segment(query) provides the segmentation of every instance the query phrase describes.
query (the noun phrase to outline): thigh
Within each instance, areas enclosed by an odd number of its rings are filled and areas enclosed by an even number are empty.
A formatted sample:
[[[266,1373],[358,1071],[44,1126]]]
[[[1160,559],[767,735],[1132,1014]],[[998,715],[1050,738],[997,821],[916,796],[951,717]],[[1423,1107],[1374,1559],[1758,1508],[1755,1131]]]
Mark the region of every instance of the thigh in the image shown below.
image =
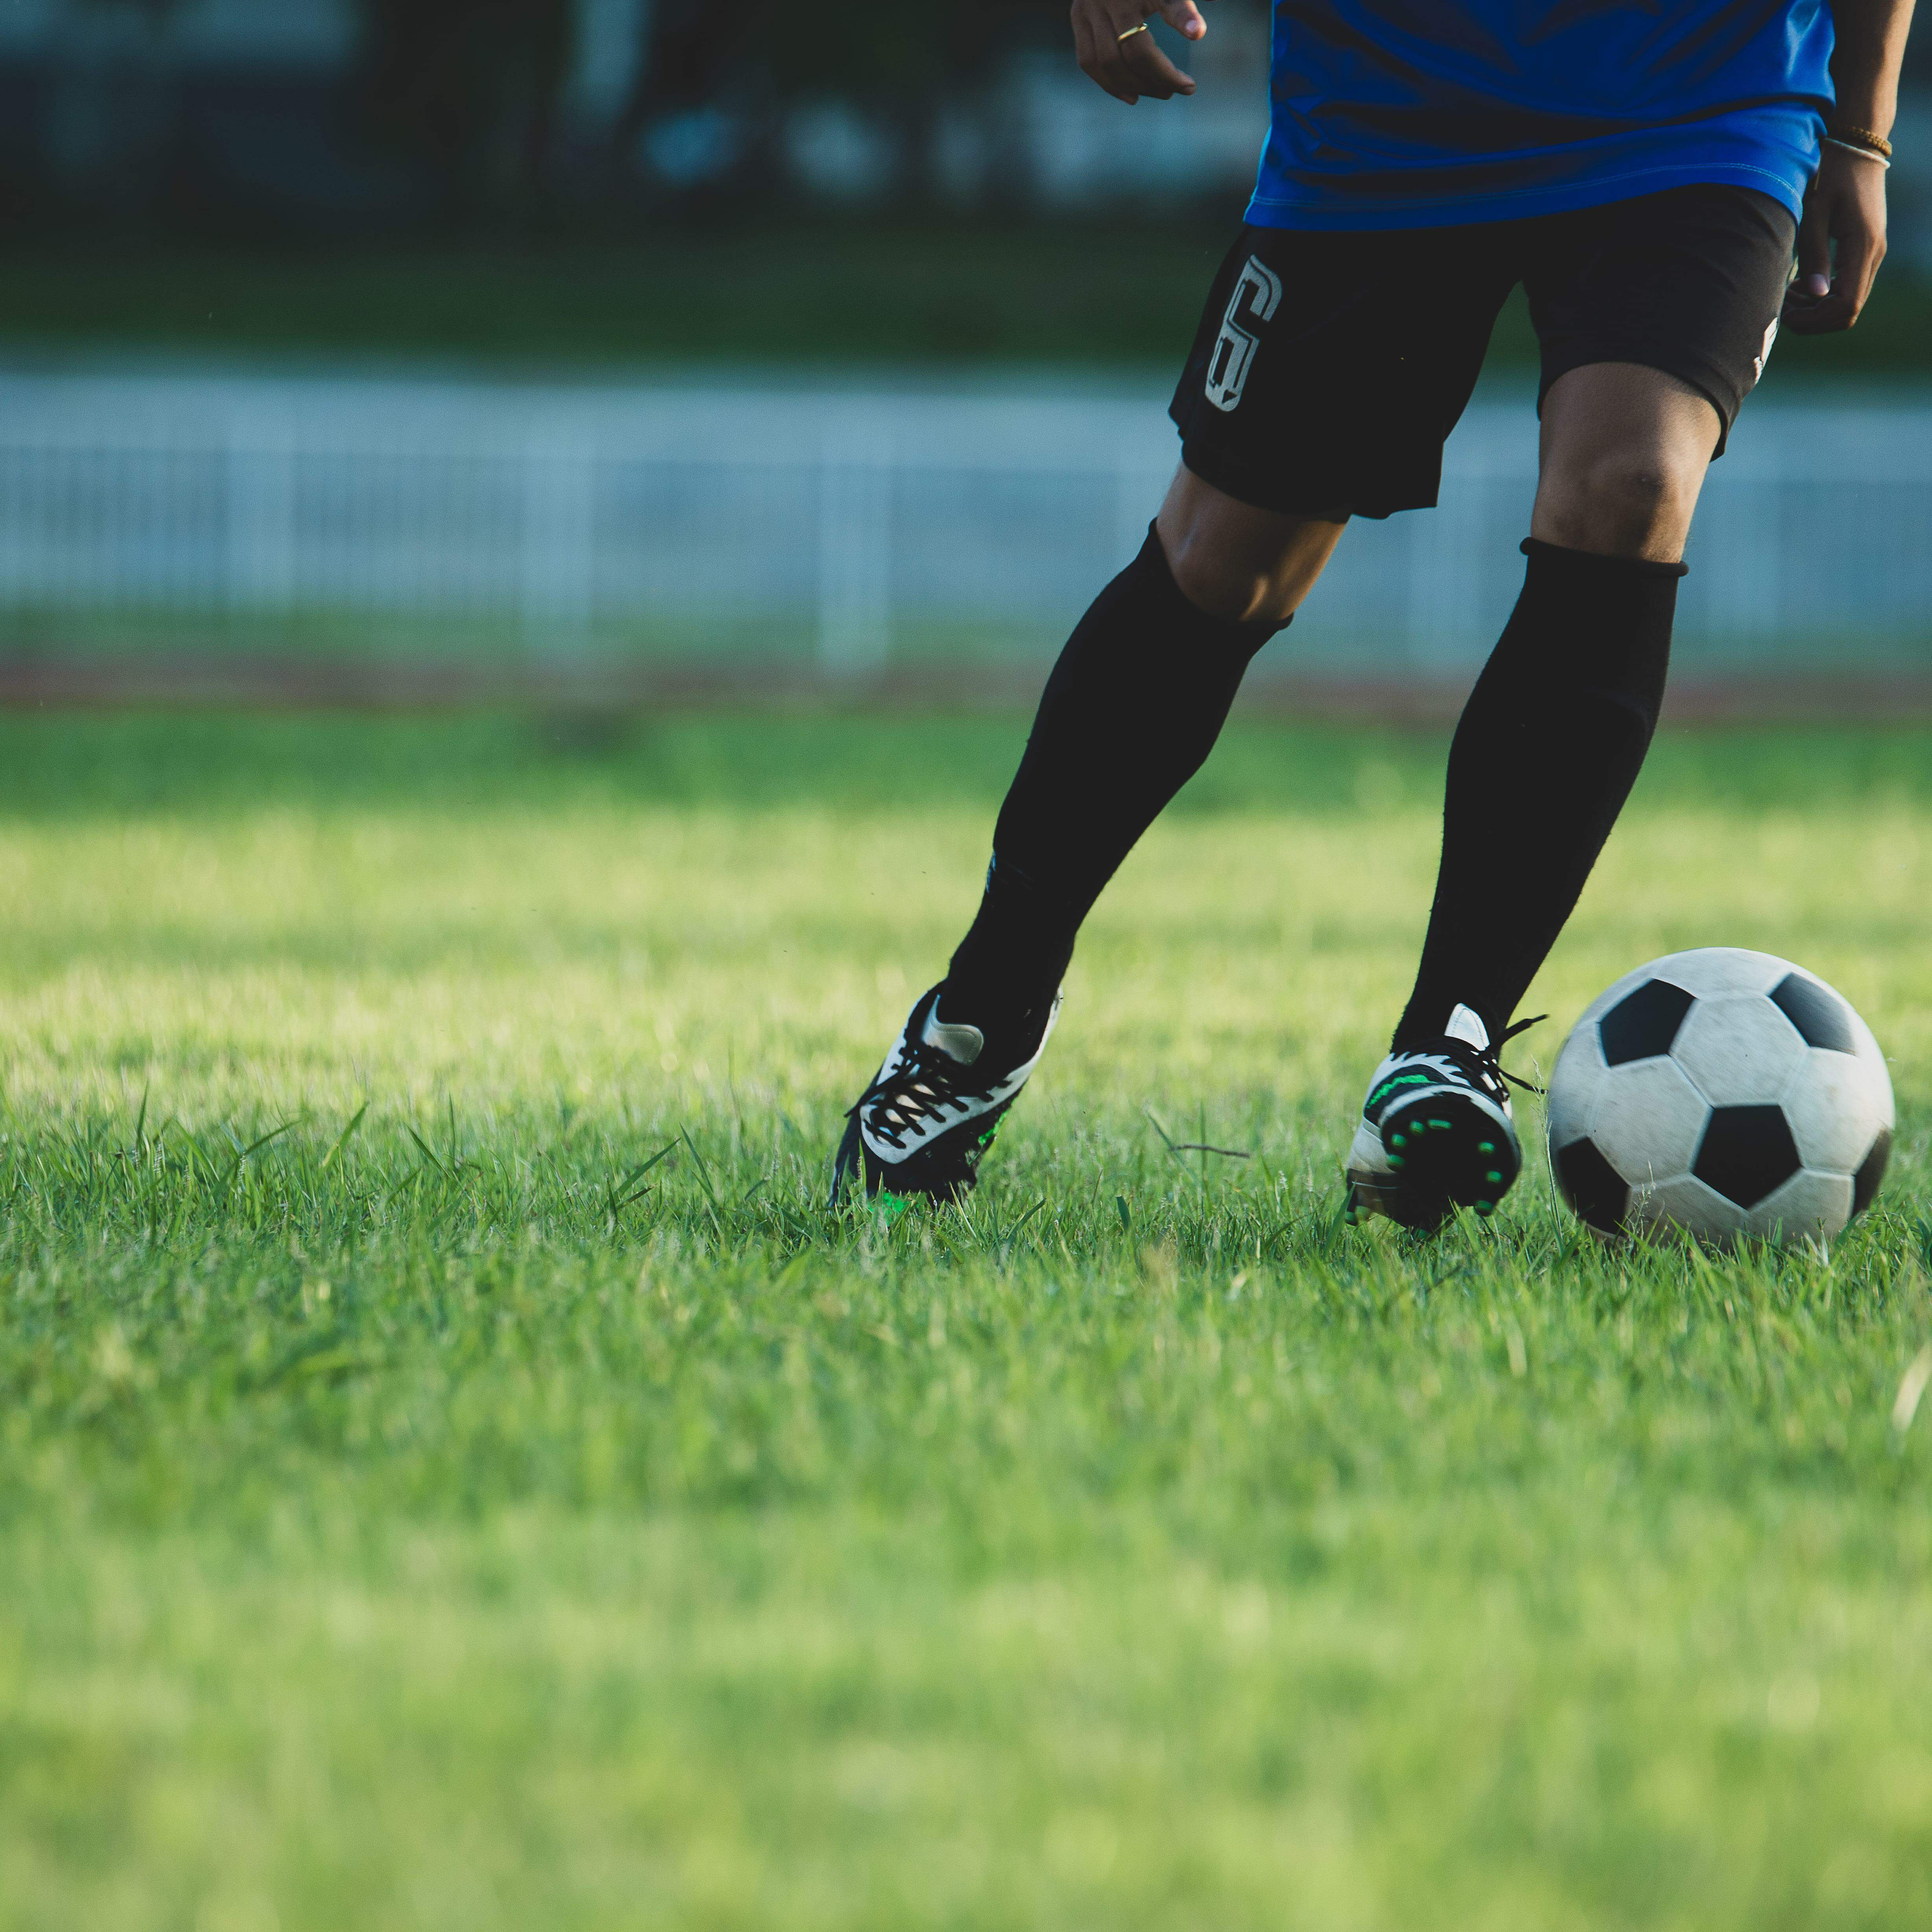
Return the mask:
[[[1182,434],[1186,469],[1229,497],[1258,509],[1335,522],[1433,505],[1439,483],[1442,446],[1467,403],[1514,271],[1503,233],[1492,228],[1330,232],[1244,227],[1216,278],[1170,411]]]
[[[1540,220],[1526,240],[1524,280],[1542,350],[1542,395],[1572,371],[1598,364],[1633,364],[1661,371],[1705,396],[1718,416],[1713,454],[1720,454],[1743,399],[1762,374],[1792,266],[1796,223],[1781,204],[1747,188],[1717,184],[1681,188]]]

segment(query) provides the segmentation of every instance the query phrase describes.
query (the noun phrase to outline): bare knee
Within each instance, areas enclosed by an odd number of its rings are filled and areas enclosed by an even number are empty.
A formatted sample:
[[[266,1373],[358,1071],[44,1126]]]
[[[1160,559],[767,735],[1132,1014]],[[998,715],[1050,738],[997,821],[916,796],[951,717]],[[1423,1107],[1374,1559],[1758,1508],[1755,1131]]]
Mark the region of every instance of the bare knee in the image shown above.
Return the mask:
[[[1701,485],[1722,424],[1716,407],[1703,393],[1673,375],[1640,364],[1590,364],[1567,372],[1551,386],[1541,408],[1541,470],[1532,532],[1540,541],[1601,554],[1672,562],[1680,560]]]
[[[1676,561],[1682,555],[1702,480],[1703,466],[1673,464],[1653,449],[1620,450],[1612,448],[1579,462],[1546,466],[1538,490],[1533,532],[1542,541],[1601,554]]]

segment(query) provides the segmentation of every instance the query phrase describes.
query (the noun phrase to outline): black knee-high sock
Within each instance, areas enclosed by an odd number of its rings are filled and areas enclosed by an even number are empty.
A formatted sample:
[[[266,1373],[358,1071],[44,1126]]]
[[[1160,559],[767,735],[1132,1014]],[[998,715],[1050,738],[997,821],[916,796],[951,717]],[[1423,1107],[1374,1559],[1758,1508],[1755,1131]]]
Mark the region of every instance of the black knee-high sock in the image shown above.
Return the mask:
[[[1394,1038],[1398,1050],[1443,1030],[1454,1006],[1466,1004],[1480,1014],[1493,1039],[1507,1024],[1571,911],[1637,776],[1653,735],[1665,685],[1680,565],[1599,556],[1530,540],[1522,546],[1529,561],[1520,600],[1462,713],[1450,753],[1440,872],[1418,980]]]
[[[1230,622],[1202,612],[1176,586],[1158,536],[1152,530],[1136,559],[1103,590],[1078,626],[1050,675],[1019,769],[998,818],[985,894],[974,924],[953,956],[940,1004],[942,1016],[995,1031],[1025,1030],[1057,988],[1084,915],[1138,838],[1204,760],[1222,728],[1250,658],[1280,625]]]

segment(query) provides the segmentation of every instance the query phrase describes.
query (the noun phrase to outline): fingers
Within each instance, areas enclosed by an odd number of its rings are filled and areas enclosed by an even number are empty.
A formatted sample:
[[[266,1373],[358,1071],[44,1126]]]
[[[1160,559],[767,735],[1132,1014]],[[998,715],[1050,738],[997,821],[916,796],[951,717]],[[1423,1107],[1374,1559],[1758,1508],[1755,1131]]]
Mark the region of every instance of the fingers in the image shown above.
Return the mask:
[[[1075,43],[1076,64],[1089,78],[1096,78],[1096,48],[1090,15],[1090,9],[1076,1],[1071,10],[1070,22]]]
[[[1114,26],[1112,16],[1120,10],[1103,4],[1102,0],[1076,0],[1071,15],[1076,38],[1077,62],[1083,73],[1112,97],[1131,105],[1137,102],[1141,90],[1129,70],[1118,35],[1123,30]],[[1130,16],[1125,25],[1133,24]]]
[[[1133,73],[1139,92],[1157,99],[1168,99],[1177,94],[1190,97],[1196,88],[1193,79],[1174,66],[1149,34],[1135,35],[1124,44],[1129,68]]]
[[[1136,0],[1075,0],[1071,14],[1078,64],[1082,71],[1109,94],[1131,105],[1143,95],[1161,100],[1194,92],[1193,80],[1174,67],[1155,43],[1150,33],[1131,31],[1144,22],[1148,10]]]
[[[1162,0],[1158,11],[1168,25],[1190,40],[1198,40],[1207,33],[1206,23],[1193,0]]]
[[[1820,298],[1802,292],[1796,284],[1786,296],[1780,324],[1798,335],[1815,335],[1840,332],[1851,327],[1857,310],[1844,296],[1834,291]]]
[[[1798,273],[1796,286],[1803,293],[1815,299],[1828,293],[1831,282],[1830,214],[1828,197],[1816,195],[1808,200],[1796,238]]]
[[[1796,238],[1797,273],[1786,296],[1781,316],[1782,323],[1800,335],[1834,332],[1847,326],[1841,305],[1832,292],[1832,238],[1837,220],[1838,185],[1835,170],[1826,161],[1808,195]]]
[[[1869,297],[1883,251],[1883,241],[1860,225],[1839,237],[1833,296],[1846,310],[1844,327],[1853,326]]]
[[[1133,105],[1142,91],[1128,66],[1119,34],[1131,28],[1141,16],[1137,6],[1129,10],[1103,0],[1074,0],[1071,16],[1076,39],[1077,62],[1082,72],[1111,96]]]
[[[1780,324],[1799,334],[1826,332],[1841,325],[1823,316],[1820,306],[1828,300],[1831,287],[1831,256],[1828,214],[1823,200],[1814,196],[1808,200],[1797,236],[1797,274],[1786,292],[1780,315]]]
[[[1874,164],[1857,157],[1840,158],[1828,152],[1807,200],[1798,239],[1798,274],[1784,306],[1783,322],[1798,334],[1818,334],[1844,331],[1854,326],[1869,296],[1886,250],[1885,174]]]

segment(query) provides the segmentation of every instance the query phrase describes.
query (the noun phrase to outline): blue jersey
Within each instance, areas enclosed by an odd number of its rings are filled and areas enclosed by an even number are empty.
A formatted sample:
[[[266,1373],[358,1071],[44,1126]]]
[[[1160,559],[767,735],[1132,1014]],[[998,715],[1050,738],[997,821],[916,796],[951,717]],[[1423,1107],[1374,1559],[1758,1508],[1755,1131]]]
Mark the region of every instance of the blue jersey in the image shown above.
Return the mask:
[[[1331,230],[1394,229],[1502,220],[1580,208],[1694,184],[1729,183],[1759,190],[1797,214],[1819,158],[1834,31],[1827,0],[1277,0],[1274,14],[1272,127],[1247,220],[1257,226]]]

